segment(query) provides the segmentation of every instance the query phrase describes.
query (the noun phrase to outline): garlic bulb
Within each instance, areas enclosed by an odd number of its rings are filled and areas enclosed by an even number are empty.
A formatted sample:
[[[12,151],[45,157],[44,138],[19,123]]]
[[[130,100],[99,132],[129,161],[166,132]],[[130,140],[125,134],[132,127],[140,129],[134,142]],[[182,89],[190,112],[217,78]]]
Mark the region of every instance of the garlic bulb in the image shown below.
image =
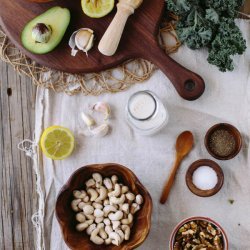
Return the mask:
[[[71,36],[69,42],[69,46],[71,47],[72,51],[71,50],[71,55],[74,56],[77,54],[78,50],[80,50],[86,53],[93,47],[94,41],[94,31],[90,29],[86,28],[82,28],[74,32]]]

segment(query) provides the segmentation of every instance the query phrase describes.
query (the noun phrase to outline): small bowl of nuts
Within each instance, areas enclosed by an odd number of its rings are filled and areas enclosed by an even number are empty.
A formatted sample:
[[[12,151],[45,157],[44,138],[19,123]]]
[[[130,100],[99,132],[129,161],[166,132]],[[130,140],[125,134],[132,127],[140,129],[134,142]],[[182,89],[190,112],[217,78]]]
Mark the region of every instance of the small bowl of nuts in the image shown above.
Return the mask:
[[[91,250],[102,249],[119,249],[126,250],[133,249],[141,245],[146,238],[149,232],[151,224],[152,200],[148,192],[131,170],[123,166],[110,163],[112,164],[96,164],[83,167],[74,172],[66,184],[61,190],[58,196],[55,209],[57,219],[60,225],[64,239],[69,248],[74,250],[81,249]]]
[[[225,232],[219,224],[209,218],[203,217],[192,217],[182,221],[176,226],[171,235],[169,245],[169,249],[172,250],[197,249],[225,250],[228,250],[228,240]]]

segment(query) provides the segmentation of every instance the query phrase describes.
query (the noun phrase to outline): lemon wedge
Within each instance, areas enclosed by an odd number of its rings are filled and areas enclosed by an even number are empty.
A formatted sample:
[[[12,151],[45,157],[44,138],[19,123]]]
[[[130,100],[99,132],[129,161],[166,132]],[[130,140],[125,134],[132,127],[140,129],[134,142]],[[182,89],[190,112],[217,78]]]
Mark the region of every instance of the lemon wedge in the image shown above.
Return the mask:
[[[61,160],[67,158],[72,152],[74,148],[74,141],[75,143],[74,137],[70,130],[66,128],[59,126],[52,126],[46,129],[45,129],[41,137],[40,142],[41,147],[42,151],[47,157],[52,159],[55,160]]]
[[[100,18],[110,13],[114,7],[115,0],[81,0],[82,9],[85,14],[90,17],[95,18]]]

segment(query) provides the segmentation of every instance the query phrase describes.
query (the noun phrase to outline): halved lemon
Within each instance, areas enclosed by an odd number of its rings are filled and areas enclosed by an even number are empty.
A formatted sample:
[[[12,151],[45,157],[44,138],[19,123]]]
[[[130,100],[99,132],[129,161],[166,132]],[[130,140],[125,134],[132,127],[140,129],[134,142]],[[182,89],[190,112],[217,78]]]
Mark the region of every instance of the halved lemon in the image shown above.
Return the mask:
[[[90,17],[95,18],[100,18],[110,13],[114,7],[115,0],[81,0],[82,9],[85,14]]]
[[[72,152],[74,148],[74,144],[75,142],[74,137],[72,133],[69,129],[59,126],[51,126],[44,130],[40,140],[40,143],[42,151],[47,157],[52,159],[55,160],[61,160],[67,158]]]

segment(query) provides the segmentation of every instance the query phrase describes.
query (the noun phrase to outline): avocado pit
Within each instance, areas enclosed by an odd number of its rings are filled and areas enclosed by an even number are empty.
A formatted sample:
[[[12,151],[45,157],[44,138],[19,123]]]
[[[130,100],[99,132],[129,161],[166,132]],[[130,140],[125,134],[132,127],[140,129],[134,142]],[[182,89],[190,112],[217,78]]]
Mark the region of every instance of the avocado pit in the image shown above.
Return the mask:
[[[43,23],[38,23],[33,27],[32,32],[32,37],[35,42],[40,43],[46,43],[50,40],[52,32],[52,30],[50,26]]]

